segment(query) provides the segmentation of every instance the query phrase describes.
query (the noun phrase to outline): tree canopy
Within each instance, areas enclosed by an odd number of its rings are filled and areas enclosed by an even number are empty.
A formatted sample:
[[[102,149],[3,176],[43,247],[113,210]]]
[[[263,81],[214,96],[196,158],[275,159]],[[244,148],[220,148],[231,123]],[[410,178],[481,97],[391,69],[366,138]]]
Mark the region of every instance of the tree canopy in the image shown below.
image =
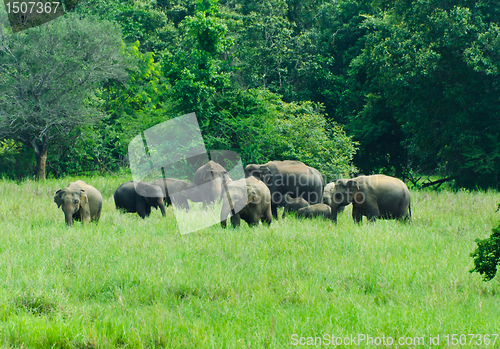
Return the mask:
[[[131,1],[105,0],[81,0],[74,9],[81,17],[119,26],[124,45],[114,52],[131,61],[126,79],[105,78],[87,87],[86,94],[77,97],[81,112],[91,107],[104,118],[93,126],[77,126],[79,147],[67,142],[54,143],[54,175],[73,170],[115,169],[126,160],[126,143],[134,134],[156,123],[193,111],[197,113],[207,145],[240,151],[245,161],[253,162],[289,158],[305,161],[331,175],[344,176],[357,171],[367,174],[382,173],[399,176],[411,173],[434,175],[455,179],[456,185],[471,188],[500,187],[499,40],[500,3],[490,1],[450,0],[387,1],[383,0],[296,1],[288,0],[254,1],[215,0]],[[40,29],[32,28],[21,37],[41,35]],[[20,139],[4,133],[0,139]],[[101,149],[97,157],[91,148]]]
[[[45,178],[47,153],[50,142],[62,141],[75,127],[91,124],[100,118],[101,111],[94,107],[91,100],[93,89],[97,84],[109,79],[122,79],[126,77],[121,51],[122,42],[120,29],[110,22],[84,19],[72,14],[60,18],[52,22],[16,34],[8,34],[5,27],[0,27],[0,139],[12,139],[34,149],[37,162],[36,170],[39,178]]]

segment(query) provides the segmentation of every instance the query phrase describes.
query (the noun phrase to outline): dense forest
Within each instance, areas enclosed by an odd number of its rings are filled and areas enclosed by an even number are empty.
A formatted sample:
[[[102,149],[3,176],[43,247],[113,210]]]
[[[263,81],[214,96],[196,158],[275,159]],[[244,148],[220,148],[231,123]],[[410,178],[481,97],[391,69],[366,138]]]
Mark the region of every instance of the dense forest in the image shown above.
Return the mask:
[[[66,0],[64,15],[46,24],[16,33],[11,31],[4,9],[0,14],[0,175],[8,177],[40,177],[95,172],[115,172],[126,168],[128,142],[140,132],[160,122],[195,111],[208,149],[236,150],[246,162],[261,163],[270,160],[296,159],[316,168],[331,179],[356,173],[383,173],[408,178],[431,175],[454,180],[457,186],[472,188],[500,188],[500,2],[478,0],[301,0],[238,1],[230,0],[130,0]]]

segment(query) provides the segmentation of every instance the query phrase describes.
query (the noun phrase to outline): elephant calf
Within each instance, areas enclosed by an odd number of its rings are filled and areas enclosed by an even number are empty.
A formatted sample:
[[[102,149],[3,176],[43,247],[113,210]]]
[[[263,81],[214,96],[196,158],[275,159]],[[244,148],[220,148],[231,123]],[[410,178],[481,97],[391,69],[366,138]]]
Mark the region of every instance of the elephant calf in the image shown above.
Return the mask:
[[[144,218],[150,215],[151,211],[151,207],[159,208],[163,216],[165,216],[164,194],[159,186],[143,182],[136,182],[131,181],[121,184],[114,193],[115,204],[117,209],[123,209],[128,212],[137,212],[140,217]]]
[[[66,187],[55,192],[54,201],[58,206],[58,208],[61,207],[65,215],[66,224],[72,225],[75,220],[87,223],[91,221],[98,222],[100,217],[103,201],[101,193],[92,186],[85,183],[84,181],[78,180],[70,184]]]
[[[282,217],[283,218],[285,218],[285,215],[293,211],[297,211],[302,208],[309,206],[309,203],[304,199],[300,197],[298,198],[292,198],[289,194],[285,195],[285,200],[284,211]]]
[[[316,205],[312,205],[299,209],[297,212],[297,216],[307,218],[311,218],[321,216],[327,219],[331,218],[331,209],[328,205],[324,204],[314,204]]]
[[[260,220],[268,225],[272,222],[271,201],[271,196],[269,188],[261,181],[253,177],[249,177],[227,183],[226,190],[223,194],[223,206],[221,212],[221,225],[226,228],[226,222],[228,215],[232,214],[231,219],[232,226],[236,227],[240,225],[240,219],[242,219],[250,225],[258,225]]]

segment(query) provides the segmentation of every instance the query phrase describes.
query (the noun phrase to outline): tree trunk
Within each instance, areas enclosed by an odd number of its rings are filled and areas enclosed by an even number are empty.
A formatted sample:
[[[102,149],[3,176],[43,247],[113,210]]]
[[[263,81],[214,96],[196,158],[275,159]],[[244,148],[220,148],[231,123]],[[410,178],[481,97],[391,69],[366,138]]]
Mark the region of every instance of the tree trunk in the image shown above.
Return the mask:
[[[40,180],[45,180],[46,178],[46,164],[48,148],[48,141],[44,140],[43,144],[41,146],[37,146],[36,141],[31,142],[34,149],[36,157],[36,170],[37,178]]]
[[[37,160],[36,169],[38,179],[43,180],[47,179],[46,178],[46,165],[47,153],[47,149],[44,149],[40,154],[36,154],[36,162]]]

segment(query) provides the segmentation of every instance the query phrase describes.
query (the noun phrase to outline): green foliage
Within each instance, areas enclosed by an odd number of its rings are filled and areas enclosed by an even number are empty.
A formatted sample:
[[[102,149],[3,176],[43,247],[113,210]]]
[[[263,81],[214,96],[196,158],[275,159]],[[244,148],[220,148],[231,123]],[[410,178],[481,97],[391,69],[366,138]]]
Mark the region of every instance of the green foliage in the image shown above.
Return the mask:
[[[363,108],[351,116],[352,128],[361,143],[360,155],[373,150],[373,142],[379,143],[369,129],[380,120],[393,119],[384,132],[384,137],[392,137],[393,141],[377,151],[378,158],[391,154],[391,148],[398,147],[402,149],[401,156],[390,156],[395,160],[394,165],[408,166],[428,172],[437,171],[443,176],[454,176],[459,186],[473,187],[477,185],[497,187],[500,182],[498,171],[500,167],[498,112],[499,103],[498,66],[500,51],[498,43],[498,25],[491,20],[490,6],[482,3],[478,6],[457,1],[443,3],[438,1],[402,1],[388,4],[381,11],[366,16],[362,26],[367,30],[363,52],[351,62],[351,73],[365,102]],[[403,159],[407,150],[410,157],[409,162]],[[370,171],[376,164],[367,163]],[[378,102],[374,104],[372,96],[376,96]]]
[[[170,52],[164,54],[162,63],[164,75],[172,87],[171,98],[179,104],[178,108],[181,113],[200,112],[206,102],[210,97],[228,87],[230,82],[231,61],[228,55],[228,51],[232,45],[232,40],[226,37],[228,29],[224,21],[216,16],[216,2],[211,2],[207,4],[200,3],[194,15],[187,17],[180,23],[179,27],[182,38],[180,45]]]
[[[168,92],[168,85],[164,83],[159,62],[155,62],[153,52],[142,53],[139,48],[139,41],[122,47],[122,53],[129,63],[128,78],[124,83],[114,80],[108,80],[95,94],[95,101],[106,114],[99,124],[79,128],[71,134],[72,148],[58,147],[53,158],[49,158],[53,172],[60,174],[69,174],[92,171],[117,171],[121,166],[125,166],[129,141],[142,131],[169,118],[172,106],[166,96]]]
[[[3,139],[5,140],[0,140],[0,157],[1,157],[13,154],[18,154],[20,149],[20,145],[14,140],[10,139]]]
[[[272,160],[299,160],[317,169],[328,178],[337,178],[353,173],[355,169],[351,164],[351,160],[355,152],[355,148],[351,138],[347,136],[340,125],[327,121],[322,111],[322,107],[311,102],[289,103],[283,102],[278,95],[262,89],[251,89],[246,91],[242,90],[233,90],[220,94],[211,101],[213,104],[212,113],[204,117],[210,120],[210,124],[202,129],[209,149],[230,149],[238,152],[242,156],[244,163],[262,163]]]
[[[119,51],[122,42],[119,28],[113,23],[106,21],[98,21],[94,18],[82,18],[76,14],[68,14],[55,21],[14,34],[7,34],[7,29],[0,25],[0,139],[9,138],[20,142],[26,147],[33,147],[37,160],[37,176],[44,180],[46,171],[45,162],[50,142],[65,142],[68,133],[80,126],[95,123],[102,114],[91,101],[93,89],[107,79],[121,80],[126,77],[125,66]]]
[[[34,173],[35,165],[35,154],[32,148],[23,146],[23,145],[12,140],[0,140],[0,176],[8,178],[23,178],[30,177]]]
[[[476,239],[477,249],[470,255],[474,260],[474,268],[469,272],[477,272],[482,276],[484,281],[489,281],[495,277],[497,272],[497,268],[500,263],[500,225],[497,227],[492,229],[492,233],[488,239]]]
[[[410,172],[454,178],[453,185],[471,188],[499,187],[500,183],[500,127],[498,120],[500,85],[500,5],[493,1],[452,0],[448,1],[428,0],[305,1],[287,0],[258,1],[212,0],[81,0],[74,11],[84,16],[119,23],[127,46],[123,51],[133,63],[127,85],[110,79],[97,87],[97,98],[88,96],[90,105],[97,105],[98,112],[107,115],[101,123],[66,133],[67,141],[50,143],[57,152],[48,155],[53,171],[71,172],[71,159],[75,160],[75,168],[115,168],[124,162],[128,141],[138,132],[172,117],[195,111],[206,139],[211,147],[239,150],[248,161],[260,162],[270,158],[300,158],[327,173],[350,173],[354,165],[346,165],[353,153],[353,147],[342,141],[334,146],[332,141],[345,131],[359,145],[353,161],[362,173],[385,173],[400,177]],[[307,135],[307,124],[314,125],[314,136]],[[260,143],[250,141],[257,136]]]

